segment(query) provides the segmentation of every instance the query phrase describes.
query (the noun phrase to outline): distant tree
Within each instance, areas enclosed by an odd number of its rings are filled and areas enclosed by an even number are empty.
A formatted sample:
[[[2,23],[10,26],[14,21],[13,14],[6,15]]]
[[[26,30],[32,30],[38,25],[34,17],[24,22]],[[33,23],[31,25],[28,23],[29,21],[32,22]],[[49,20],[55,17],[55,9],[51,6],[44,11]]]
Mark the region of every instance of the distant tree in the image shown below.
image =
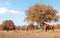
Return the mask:
[[[6,20],[2,22],[2,27],[5,29],[7,29],[7,26],[15,26],[12,20]]]
[[[15,30],[21,30],[21,27],[19,26],[15,28],[17,29]]]
[[[40,24],[40,26],[43,30],[43,23],[46,22],[51,22],[52,20],[57,21],[58,21],[59,17],[57,14],[58,13],[57,10],[53,9],[53,7],[49,5],[41,4],[34,4],[34,5],[30,7],[30,8],[26,10],[26,16],[25,21],[27,21],[32,23],[36,22],[39,26]]]

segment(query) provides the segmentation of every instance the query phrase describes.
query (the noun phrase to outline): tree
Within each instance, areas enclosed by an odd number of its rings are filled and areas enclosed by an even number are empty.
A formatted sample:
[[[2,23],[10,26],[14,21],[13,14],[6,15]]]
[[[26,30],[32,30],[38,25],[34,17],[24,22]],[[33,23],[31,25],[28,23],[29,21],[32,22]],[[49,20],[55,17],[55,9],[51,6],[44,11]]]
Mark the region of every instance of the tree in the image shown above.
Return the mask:
[[[34,5],[30,7],[30,8],[26,10],[26,16],[25,21],[31,22],[34,23],[35,22],[39,25],[40,25],[41,28],[43,28],[44,21],[45,22],[51,22],[52,20],[57,21],[58,21],[59,17],[57,14],[58,13],[57,10],[53,9],[53,7],[49,5],[41,4],[34,4]]]
[[[15,26],[12,20],[6,20],[2,22],[2,26],[6,31],[7,27],[8,26],[12,26],[10,25]]]

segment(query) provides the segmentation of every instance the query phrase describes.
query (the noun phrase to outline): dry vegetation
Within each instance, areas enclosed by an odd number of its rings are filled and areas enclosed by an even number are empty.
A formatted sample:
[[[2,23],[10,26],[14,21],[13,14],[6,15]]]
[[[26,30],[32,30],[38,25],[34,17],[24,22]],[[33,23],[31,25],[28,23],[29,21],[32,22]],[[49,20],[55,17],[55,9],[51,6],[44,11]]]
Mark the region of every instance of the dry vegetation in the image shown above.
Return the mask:
[[[60,38],[60,34],[59,36],[60,32],[60,29],[56,29],[59,28],[60,28],[60,24],[56,24],[58,25],[55,25],[55,29],[56,28],[54,32],[50,30],[46,31],[42,31],[37,29],[35,25],[35,27],[34,30],[26,30],[28,31],[24,30],[25,28],[25,26],[19,27],[21,26],[16,27],[16,30],[9,30],[11,31],[4,30],[2,29],[2,25],[0,25],[0,38]],[[6,21],[4,25],[7,23],[8,25],[12,24],[13,23],[9,22],[8,23]],[[30,27],[30,29],[31,29],[31,28]]]
[[[50,31],[45,32],[45,31],[36,30],[24,31],[20,30],[12,31],[6,32],[8,31],[0,31],[0,38],[60,38],[60,34],[59,36],[60,32],[60,29],[56,30],[54,32]]]

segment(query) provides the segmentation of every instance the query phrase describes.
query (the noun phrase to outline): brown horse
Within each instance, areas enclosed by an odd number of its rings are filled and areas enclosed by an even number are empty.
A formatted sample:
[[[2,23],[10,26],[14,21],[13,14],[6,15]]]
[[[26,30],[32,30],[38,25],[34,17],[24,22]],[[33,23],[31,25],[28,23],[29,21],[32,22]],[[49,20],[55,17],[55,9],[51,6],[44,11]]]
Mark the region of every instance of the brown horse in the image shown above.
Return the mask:
[[[11,30],[15,30],[15,26],[13,25],[8,25],[10,26],[6,26],[5,25],[4,30],[10,31]]]
[[[53,30],[54,32],[54,26],[46,24],[45,31],[49,30]]]
[[[3,28],[1,24],[0,26],[0,30],[3,30]]]
[[[26,30],[33,30],[34,29],[34,25],[33,24],[29,24],[26,28]]]
[[[53,31],[52,30],[54,31],[54,26],[44,23],[44,27],[45,31],[49,30]]]

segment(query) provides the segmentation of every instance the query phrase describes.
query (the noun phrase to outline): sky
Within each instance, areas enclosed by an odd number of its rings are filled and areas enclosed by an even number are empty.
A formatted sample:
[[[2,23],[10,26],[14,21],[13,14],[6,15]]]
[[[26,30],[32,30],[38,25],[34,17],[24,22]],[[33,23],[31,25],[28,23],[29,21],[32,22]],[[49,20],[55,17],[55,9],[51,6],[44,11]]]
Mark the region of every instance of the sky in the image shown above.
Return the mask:
[[[50,5],[55,9],[58,10],[58,15],[60,15],[60,0],[0,0],[0,24],[5,20],[11,20],[15,23],[14,24],[18,26],[19,25],[26,25],[27,23],[28,22],[24,22],[24,18],[26,17],[25,12],[29,7],[37,3]]]

